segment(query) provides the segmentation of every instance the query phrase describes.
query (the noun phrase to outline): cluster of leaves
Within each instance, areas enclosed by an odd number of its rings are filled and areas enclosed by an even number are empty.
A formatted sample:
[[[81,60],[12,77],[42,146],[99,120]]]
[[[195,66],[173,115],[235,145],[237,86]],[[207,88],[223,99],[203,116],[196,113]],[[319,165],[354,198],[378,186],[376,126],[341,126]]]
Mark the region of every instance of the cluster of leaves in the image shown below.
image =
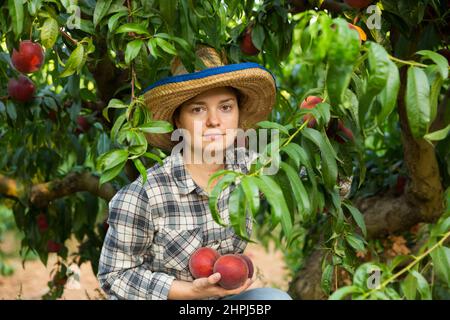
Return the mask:
[[[450,236],[450,190],[446,191],[446,210],[443,216],[434,224],[426,225],[426,241],[414,255],[399,255],[387,262],[379,261],[371,261],[360,265],[354,273],[351,285],[341,287],[329,297],[334,300],[350,297],[354,299],[370,299],[391,300],[404,299],[413,300],[417,299],[430,300],[437,295],[447,300],[450,287],[450,249],[447,244]]]

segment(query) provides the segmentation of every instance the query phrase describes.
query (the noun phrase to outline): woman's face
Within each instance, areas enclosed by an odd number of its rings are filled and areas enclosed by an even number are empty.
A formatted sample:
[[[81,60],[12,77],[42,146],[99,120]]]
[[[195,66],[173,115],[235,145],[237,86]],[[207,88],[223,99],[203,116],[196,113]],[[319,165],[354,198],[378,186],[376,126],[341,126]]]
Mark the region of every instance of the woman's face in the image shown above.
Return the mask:
[[[236,136],[236,130],[238,127],[239,117],[239,113],[237,97],[234,91],[226,87],[221,87],[208,90],[187,101],[180,106],[178,117],[174,118],[177,128],[184,128],[191,138],[186,139],[192,150],[197,151],[209,150],[220,151],[224,150],[233,144]]]

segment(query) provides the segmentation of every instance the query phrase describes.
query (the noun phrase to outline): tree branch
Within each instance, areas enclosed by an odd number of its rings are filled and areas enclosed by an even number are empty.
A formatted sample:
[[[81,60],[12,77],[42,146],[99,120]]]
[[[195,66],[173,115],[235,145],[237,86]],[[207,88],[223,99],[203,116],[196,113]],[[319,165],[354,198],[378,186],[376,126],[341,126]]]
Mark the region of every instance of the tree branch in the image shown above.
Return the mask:
[[[116,191],[112,185],[107,183],[99,187],[99,178],[89,172],[86,171],[81,173],[71,173],[61,179],[57,179],[49,182],[37,184],[29,187],[29,202],[36,207],[44,207],[48,205],[50,201],[81,191],[86,191],[108,201],[113,197]],[[0,194],[16,199],[23,198],[26,194],[26,184],[10,178],[0,175]]]

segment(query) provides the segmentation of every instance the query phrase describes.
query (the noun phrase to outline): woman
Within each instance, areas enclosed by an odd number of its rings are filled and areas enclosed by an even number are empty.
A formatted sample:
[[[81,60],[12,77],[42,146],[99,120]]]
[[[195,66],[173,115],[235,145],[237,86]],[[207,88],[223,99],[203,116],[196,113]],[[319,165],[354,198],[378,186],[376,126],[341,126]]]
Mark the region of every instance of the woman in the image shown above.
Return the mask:
[[[109,204],[108,230],[100,257],[98,277],[101,286],[111,299],[291,299],[284,291],[268,288],[259,288],[247,290],[254,280],[249,280],[239,288],[228,291],[219,286],[220,274],[216,273],[206,278],[192,279],[188,265],[189,258],[195,250],[201,247],[212,247],[222,254],[243,252],[247,243],[237,236],[231,227],[222,227],[213,220],[208,205],[208,179],[216,170],[227,169],[247,173],[253,156],[242,147],[235,147],[236,133],[239,128],[245,129],[266,118],[275,102],[276,87],[272,76],[265,68],[253,63],[246,63],[226,65],[216,51],[202,45],[195,54],[205,67],[203,70],[188,74],[178,59],[172,65],[172,76],[157,82],[149,87],[144,95],[146,104],[152,113],[155,120],[168,120],[182,132],[182,144],[176,145],[169,134],[148,135],[149,142],[153,145],[173,152],[163,162],[147,170],[148,180],[143,185],[141,177],[118,191]],[[228,223],[228,199],[233,186],[224,189],[218,202],[219,214]],[[252,218],[247,216],[247,232],[251,234]]]

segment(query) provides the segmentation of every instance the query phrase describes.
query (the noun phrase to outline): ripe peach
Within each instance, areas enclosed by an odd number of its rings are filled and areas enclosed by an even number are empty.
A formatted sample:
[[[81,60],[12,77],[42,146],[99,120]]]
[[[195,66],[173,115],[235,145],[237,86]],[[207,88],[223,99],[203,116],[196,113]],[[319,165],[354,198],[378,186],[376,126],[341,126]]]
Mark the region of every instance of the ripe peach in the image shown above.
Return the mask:
[[[300,109],[311,109],[315,108],[317,104],[322,102],[323,100],[322,98],[315,96],[309,96],[300,104]],[[308,121],[307,127],[308,126],[310,128],[314,127],[317,123],[317,122],[315,118],[312,114],[307,114],[303,116],[303,121]]]
[[[252,56],[256,55],[260,52],[259,51],[254,45],[252,40],[251,31],[252,33],[252,28],[248,28],[244,31],[242,39],[240,43],[240,48],[243,53],[247,55]]]
[[[248,278],[249,273],[249,269],[245,260],[241,257],[237,255],[233,254],[227,254],[222,256],[218,259],[214,265],[213,273],[219,272],[221,274],[221,278],[219,282],[219,285],[224,288],[229,290],[238,288],[244,284]]]
[[[45,214],[44,213],[40,213],[36,218],[37,223],[39,231],[42,233],[46,232],[47,231],[49,226],[48,225],[47,219]]]
[[[215,249],[207,247],[201,247],[194,252],[191,256],[189,260],[189,269],[192,275],[195,279],[198,278],[208,277],[213,274],[213,270],[214,264],[220,255]]]
[[[371,4],[372,0],[344,0],[346,4],[348,4],[350,7],[358,9],[362,9],[367,7]]]
[[[327,128],[326,133],[329,138],[334,140],[341,144],[345,144],[348,140],[354,140],[354,136],[352,131],[344,125],[343,121],[339,119],[339,120],[333,119],[335,120],[332,120]]]
[[[60,251],[62,247],[61,244],[52,240],[48,240],[47,245],[47,251],[50,252],[58,252]]]
[[[26,40],[19,43],[19,51],[13,49],[12,57],[11,59],[14,66],[17,70],[23,73],[31,73],[35,72],[39,70],[44,61],[44,53],[42,48],[39,43],[35,43],[29,40]]]
[[[33,82],[27,77],[23,75],[21,75],[17,78],[19,79],[11,78],[8,83],[8,93],[11,98],[17,101],[22,102],[27,102],[33,99],[35,91],[35,86]]]
[[[237,255],[244,259],[247,264],[249,270],[248,274],[248,278],[252,278],[254,273],[254,268],[251,258],[244,254],[239,254]]]
[[[75,131],[76,134],[84,133],[88,132],[91,126],[91,125],[85,116],[78,116],[77,119],[77,127]]]

